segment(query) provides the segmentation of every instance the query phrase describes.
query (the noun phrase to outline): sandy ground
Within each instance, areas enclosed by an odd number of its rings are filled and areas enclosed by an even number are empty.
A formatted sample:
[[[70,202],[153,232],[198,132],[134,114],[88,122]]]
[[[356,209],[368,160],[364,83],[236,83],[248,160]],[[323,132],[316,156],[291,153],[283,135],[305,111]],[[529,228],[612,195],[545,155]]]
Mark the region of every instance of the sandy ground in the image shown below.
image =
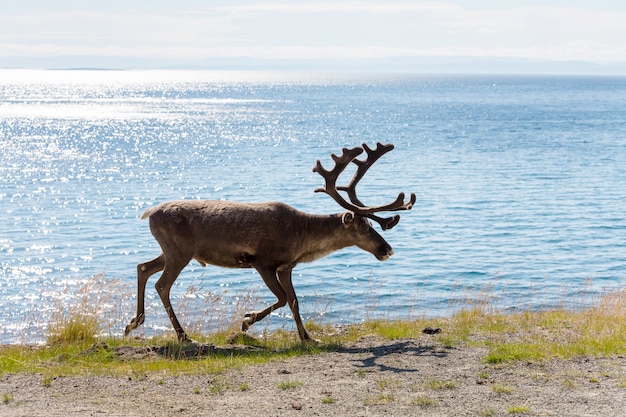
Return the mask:
[[[209,374],[172,377],[151,374],[138,377],[62,377],[45,384],[42,375],[17,374],[0,376],[0,415],[5,417],[22,416],[342,416],[500,416],[527,415],[552,416],[626,416],[626,357],[579,359],[541,363],[518,362],[495,365],[484,364],[485,349],[475,347],[443,348],[432,336],[424,335],[417,339],[389,341],[373,337],[364,337],[353,345],[317,355],[307,355],[229,371],[218,375]]]

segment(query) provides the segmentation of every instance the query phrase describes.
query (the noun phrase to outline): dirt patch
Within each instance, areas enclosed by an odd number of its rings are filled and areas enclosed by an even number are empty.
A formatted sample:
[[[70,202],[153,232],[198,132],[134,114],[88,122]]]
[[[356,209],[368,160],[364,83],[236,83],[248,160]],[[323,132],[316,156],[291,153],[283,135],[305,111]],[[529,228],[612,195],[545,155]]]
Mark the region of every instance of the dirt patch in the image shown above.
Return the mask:
[[[351,345],[316,355],[306,355],[228,371],[218,375],[210,374],[170,377],[154,374],[129,377],[62,377],[45,384],[42,375],[19,374],[0,377],[0,395],[4,396],[0,408],[0,415],[8,417],[21,416],[225,416],[375,416],[379,415],[478,416],[543,415],[566,416],[626,416],[626,358],[579,358],[567,361],[557,360],[541,363],[516,362],[494,365],[484,364],[486,349],[477,347],[445,348],[431,336],[424,335],[417,339],[390,341],[368,336]],[[120,347],[115,351],[122,359],[139,360],[169,353],[163,347],[147,348]],[[248,346],[196,347],[189,354],[212,354],[213,349],[260,349]]]

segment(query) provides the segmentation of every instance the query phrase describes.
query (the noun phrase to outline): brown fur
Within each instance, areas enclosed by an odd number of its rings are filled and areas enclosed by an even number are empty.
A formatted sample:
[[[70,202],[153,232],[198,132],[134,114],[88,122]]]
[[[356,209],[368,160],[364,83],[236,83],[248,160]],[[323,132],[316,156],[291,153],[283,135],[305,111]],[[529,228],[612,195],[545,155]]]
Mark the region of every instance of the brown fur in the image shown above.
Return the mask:
[[[367,218],[349,213],[329,215],[312,215],[297,210],[283,203],[250,204],[225,201],[172,201],[147,209],[141,218],[149,218],[150,228],[163,253],[154,260],[138,265],[138,303],[136,315],[126,329],[126,334],[143,323],[145,286],[149,277],[160,270],[165,271],[155,285],[180,341],[189,340],[176,317],[169,299],[170,288],[184,267],[193,259],[204,265],[208,264],[230,268],[256,268],[269,288],[277,297],[277,302],[264,310],[247,314],[242,326],[244,330],[276,309],[288,303],[292,311],[301,339],[306,341],[310,338],[301,322],[296,295],[291,280],[291,271],[299,263],[313,261],[345,247],[356,246],[371,253],[380,260],[386,260],[393,252],[391,247],[372,227]]]

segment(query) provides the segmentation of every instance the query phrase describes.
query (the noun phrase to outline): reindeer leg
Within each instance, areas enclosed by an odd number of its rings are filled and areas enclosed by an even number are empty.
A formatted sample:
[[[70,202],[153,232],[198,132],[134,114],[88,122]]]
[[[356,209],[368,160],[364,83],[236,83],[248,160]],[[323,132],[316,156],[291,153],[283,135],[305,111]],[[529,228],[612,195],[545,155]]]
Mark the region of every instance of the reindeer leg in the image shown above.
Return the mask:
[[[133,330],[143,324],[145,317],[144,306],[145,290],[148,279],[155,273],[164,269],[165,265],[165,260],[162,253],[160,256],[148,262],[139,264],[137,266],[138,287],[137,300],[137,308],[135,316],[131,320],[130,324],[127,325],[125,329],[125,337]]]
[[[308,334],[302,322],[299,310],[299,305],[292,282],[292,269],[287,269],[278,272],[278,278],[281,286],[286,294],[288,304],[292,312],[293,317],[296,324],[301,341],[306,342],[314,342],[319,343],[319,341],[311,338]]]
[[[170,301],[170,291],[173,284],[182,270],[187,264],[189,260],[186,262],[177,264],[173,266],[166,261],[166,264],[163,273],[157,282],[155,286],[176,333],[179,342],[192,343],[193,341],[186,335],[176,316]]]
[[[287,296],[277,278],[275,269],[255,266],[260,275],[267,286],[277,298],[277,302],[266,308],[260,311],[247,313],[242,323],[242,331],[247,331],[252,324],[263,319],[265,317],[272,312],[284,306],[287,302]]]

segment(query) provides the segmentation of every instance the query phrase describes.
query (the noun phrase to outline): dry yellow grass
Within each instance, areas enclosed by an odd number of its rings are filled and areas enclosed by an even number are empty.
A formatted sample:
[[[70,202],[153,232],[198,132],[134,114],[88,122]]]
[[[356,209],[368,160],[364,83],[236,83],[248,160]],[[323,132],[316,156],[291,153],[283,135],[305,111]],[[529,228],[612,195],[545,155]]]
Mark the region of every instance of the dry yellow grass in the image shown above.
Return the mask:
[[[338,329],[331,325],[307,324],[312,333],[323,341],[320,346],[301,345],[294,332],[281,330],[264,335],[260,343],[261,348],[252,353],[227,357],[210,355],[191,361],[174,361],[164,358],[134,363],[117,359],[111,350],[88,349],[96,342],[103,343],[113,349],[121,345],[147,346],[162,345],[176,345],[172,335],[144,340],[129,340],[107,334],[108,322],[102,323],[103,311],[110,301],[104,294],[118,292],[122,288],[111,289],[111,285],[122,285],[96,279],[87,283],[78,293],[81,302],[69,308],[60,307],[49,325],[48,343],[42,347],[20,346],[0,346],[0,373],[29,372],[42,372],[48,374],[119,374],[163,371],[174,373],[212,372],[235,366],[241,366],[294,355],[313,354],[333,349],[367,335],[373,334],[389,339],[418,338],[425,326],[440,327],[443,331],[434,337],[444,346],[486,346],[489,351],[485,358],[485,362],[496,363],[516,360],[539,361],[554,358],[567,359],[578,356],[609,356],[626,354],[626,289],[609,293],[584,308],[573,310],[561,308],[513,313],[501,313],[491,310],[488,305],[469,306],[450,317],[433,319],[375,320]],[[229,327],[213,333],[194,333],[195,338],[203,343],[226,345],[229,331],[240,315],[239,310],[235,317],[222,317],[220,322]]]

